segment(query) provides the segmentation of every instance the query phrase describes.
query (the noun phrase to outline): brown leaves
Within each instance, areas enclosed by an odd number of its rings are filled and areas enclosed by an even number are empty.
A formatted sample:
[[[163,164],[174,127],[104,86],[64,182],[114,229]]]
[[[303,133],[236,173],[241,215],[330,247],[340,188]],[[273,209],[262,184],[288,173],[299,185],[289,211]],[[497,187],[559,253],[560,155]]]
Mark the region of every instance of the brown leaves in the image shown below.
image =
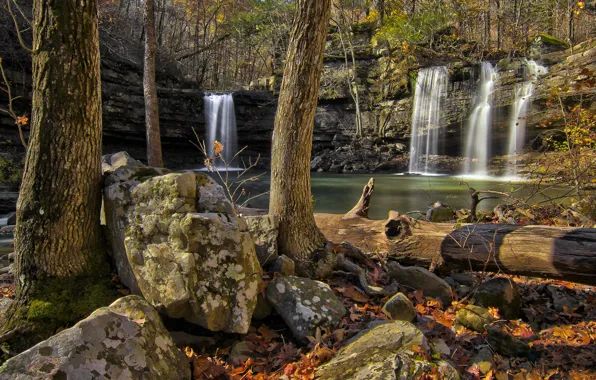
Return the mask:
[[[337,288],[338,291],[346,297],[348,297],[357,302],[359,302],[364,303],[369,302],[370,298],[365,294],[362,292],[358,290],[353,286],[350,286],[346,288]]]
[[[193,362],[193,378],[196,380],[226,380],[231,379],[230,375],[226,371],[226,370],[223,366],[216,364],[209,358],[205,356],[197,356]]]
[[[28,117],[24,116],[21,116],[16,118],[15,123],[16,124],[19,126],[23,126],[27,124],[29,120]]]
[[[223,151],[224,147],[218,140],[214,141],[213,146],[214,150],[214,154],[217,156],[219,156],[222,151]]]

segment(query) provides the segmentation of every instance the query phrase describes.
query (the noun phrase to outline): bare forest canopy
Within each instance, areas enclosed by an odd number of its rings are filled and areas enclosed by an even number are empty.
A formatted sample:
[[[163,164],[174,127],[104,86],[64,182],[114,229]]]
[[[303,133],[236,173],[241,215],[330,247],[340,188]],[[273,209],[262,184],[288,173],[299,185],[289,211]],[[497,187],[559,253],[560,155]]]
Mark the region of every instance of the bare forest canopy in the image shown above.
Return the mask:
[[[374,49],[393,58],[415,58],[413,51],[418,47],[438,52],[457,52],[461,55],[482,59],[524,54],[536,36],[552,36],[556,40],[572,46],[596,35],[596,1],[547,0],[334,0],[329,31],[370,30]],[[200,87],[209,90],[232,90],[246,86],[256,79],[281,74],[295,6],[292,0],[156,0],[156,29],[158,49],[158,70],[165,70],[194,82]],[[141,0],[100,0],[99,5],[102,49],[106,49],[132,63],[142,65],[142,43],[144,36],[144,20]],[[6,4],[0,4],[0,41],[2,46],[9,46],[6,42],[17,38]],[[27,39],[31,37],[26,18],[31,18],[31,0],[19,0],[20,12],[14,11]],[[0,55],[13,61],[25,52],[2,51]],[[346,35],[346,43],[350,49],[359,50],[355,42]]]

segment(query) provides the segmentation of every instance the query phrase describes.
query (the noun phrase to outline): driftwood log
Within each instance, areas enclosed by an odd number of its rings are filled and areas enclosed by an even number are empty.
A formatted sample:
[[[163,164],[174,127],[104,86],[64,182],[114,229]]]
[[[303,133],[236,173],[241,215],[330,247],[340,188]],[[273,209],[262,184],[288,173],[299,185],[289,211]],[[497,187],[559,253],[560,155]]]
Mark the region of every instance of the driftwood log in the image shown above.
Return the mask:
[[[573,228],[495,224],[469,224],[457,226],[451,223],[435,223],[415,220],[391,210],[387,220],[372,220],[352,215],[346,219],[344,215],[332,214],[315,214],[316,223],[328,240],[335,242],[348,242],[369,255],[378,254],[407,265],[418,265],[435,268],[440,271],[453,269],[466,270],[484,270],[510,274],[534,276],[596,285],[596,228]],[[371,190],[366,200],[370,203]]]

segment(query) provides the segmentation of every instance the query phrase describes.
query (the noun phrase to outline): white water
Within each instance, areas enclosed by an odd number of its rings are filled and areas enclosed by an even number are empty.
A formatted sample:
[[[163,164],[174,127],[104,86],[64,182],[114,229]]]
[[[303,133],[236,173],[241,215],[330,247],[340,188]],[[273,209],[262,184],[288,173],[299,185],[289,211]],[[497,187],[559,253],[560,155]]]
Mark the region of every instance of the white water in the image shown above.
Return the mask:
[[[524,81],[516,86],[516,94],[515,101],[512,106],[509,127],[509,140],[507,153],[510,157],[508,162],[508,174],[515,176],[517,173],[517,155],[522,153],[525,142],[526,123],[528,111],[531,105],[531,99],[534,89],[534,84],[539,76],[547,73],[549,69],[538,64],[533,60],[525,61],[524,68]]]
[[[423,174],[428,175],[433,174],[429,165],[429,156],[438,154],[438,147],[440,136],[444,131],[441,125],[441,117],[440,112],[441,104],[446,95],[448,79],[448,74],[447,67],[442,66],[422,69],[418,73],[416,84],[412,117],[412,129],[410,145],[410,150],[409,173],[416,174]]]
[[[234,102],[231,94],[225,94],[221,95],[215,94],[205,94],[204,100],[207,136],[206,147],[209,153],[213,158],[214,154],[213,142],[218,141],[223,145],[222,155],[228,165],[231,165],[233,158],[237,151],[237,135]],[[219,158],[216,162],[217,167],[223,167],[224,163]]]
[[[8,223],[8,218],[6,217],[2,218],[0,218],[0,227],[6,226]]]
[[[494,90],[495,82],[498,78],[495,68],[488,62],[481,63],[481,72],[478,84],[478,88],[474,103],[473,109],[468,121],[466,143],[465,141],[464,157],[470,158],[466,162],[464,170],[464,175],[472,175],[483,176],[487,175],[488,160],[490,156],[491,109],[491,96]]]

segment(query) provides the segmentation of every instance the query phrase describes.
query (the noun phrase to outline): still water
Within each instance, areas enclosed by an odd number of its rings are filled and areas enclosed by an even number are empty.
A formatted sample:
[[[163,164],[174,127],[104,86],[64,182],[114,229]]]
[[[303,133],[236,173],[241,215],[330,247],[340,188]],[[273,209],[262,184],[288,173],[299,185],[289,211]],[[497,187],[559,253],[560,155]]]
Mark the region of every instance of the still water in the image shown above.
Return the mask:
[[[453,176],[416,176],[385,174],[345,174],[311,173],[311,185],[315,206],[315,212],[324,213],[344,213],[350,210],[358,200],[363,188],[371,177],[375,177],[375,186],[369,213],[370,219],[385,219],[389,210],[395,210],[401,213],[417,211],[426,212],[434,202],[439,201],[446,203],[455,208],[469,208],[470,197],[468,186],[481,190],[491,190],[505,192],[514,191],[513,196],[533,204],[541,202],[547,199],[565,196],[570,191],[566,188],[542,187],[499,179],[481,178],[466,178]],[[249,196],[265,193],[269,190],[270,182],[269,176],[266,172],[258,181],[246,183],[244,187]],[[488,199],[481,202],[479,208],[489,210],[500,203],[508,203],[503,199]],[[268,194],[248,202],[251,207],[268,208]],[[230,172],[230,177],[237,175]]]

